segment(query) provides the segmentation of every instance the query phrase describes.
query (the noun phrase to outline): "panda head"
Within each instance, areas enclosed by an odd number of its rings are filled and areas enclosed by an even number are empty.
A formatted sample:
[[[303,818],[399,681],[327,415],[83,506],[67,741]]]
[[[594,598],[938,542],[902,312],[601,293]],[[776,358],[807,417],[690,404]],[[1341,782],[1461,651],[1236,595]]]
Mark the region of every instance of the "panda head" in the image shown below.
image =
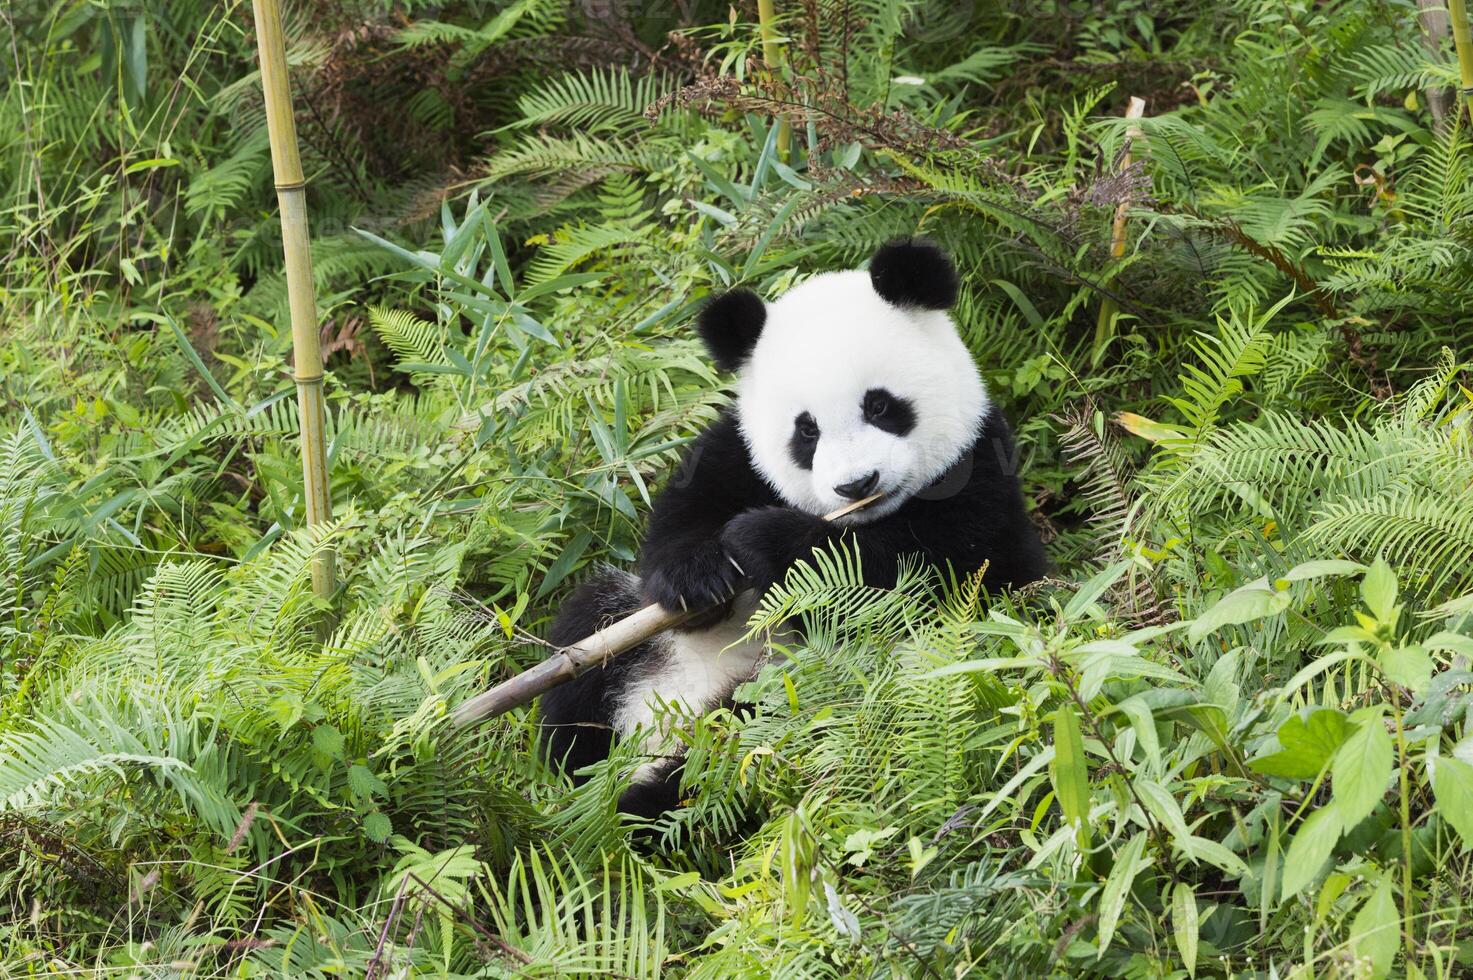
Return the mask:
[[[946,254],[927,241],[907,240],[886,244],[872,258],[868,270],[827,273],[809,279],[770,304],[749,290],[732,290],[708,302],[697,328],[718,367],[738,373],[736,417],[757,469],[788,505],[820,516],[877,492],[885,497],[845,520],[865,522],[892,512],[947,472],[975,442],[989,404],[981,378],[948,313],[958,297],[958,274]]]

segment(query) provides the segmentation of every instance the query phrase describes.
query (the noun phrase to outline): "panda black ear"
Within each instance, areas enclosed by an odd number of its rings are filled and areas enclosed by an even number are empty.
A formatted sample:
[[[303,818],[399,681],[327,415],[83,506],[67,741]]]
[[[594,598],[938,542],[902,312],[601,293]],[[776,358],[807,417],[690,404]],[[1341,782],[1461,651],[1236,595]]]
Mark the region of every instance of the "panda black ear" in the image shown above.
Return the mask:
[[[959,289],[959,278],[954,264],[942,249],[928,240],[912,238],[893,241],[881,247],[872,258],[869,271],[874,290],[886,301],[900,307],[940,310],[950,309],[956,302]]]
[[[752,352],[762,331],[766,318],[766,305],[759,295],[747,289],[735,289],[710,299],[699,314],[697,328],[716,366],[723,371],[736,371]]]

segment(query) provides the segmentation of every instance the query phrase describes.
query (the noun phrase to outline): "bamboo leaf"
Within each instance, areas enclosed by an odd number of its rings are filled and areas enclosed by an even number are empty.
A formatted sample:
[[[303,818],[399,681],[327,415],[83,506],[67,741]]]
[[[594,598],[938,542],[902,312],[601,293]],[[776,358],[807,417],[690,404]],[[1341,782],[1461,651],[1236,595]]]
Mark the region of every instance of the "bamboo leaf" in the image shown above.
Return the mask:
[[[1229,594],[1196,619],[1189,628],[1188,635],[1190,640],[1195,642],[1226,626],[1249,623],[1284,611],[1289,605],[1288,593],[1250,588],[1244,588]]]
[[[1191,884],[1185,881],[1175,883],[1172,893],[1171,915],[1174,939],[1188,974],[1195,978],[1199,938],[1199,916],[1195,893]]]
[[[1099,909],[1099,950],[1097,956],[1103,956],[1111,942],[1129,894],[1130,887],[1140,869],[1149,863],[1142,858],[1147,839],[1146,831],[1136,833],[1115,857],[1114,863],[1101,893]]]
[[[1066,824],[1075,827],[1081,846],[1086,846],[1090,833],[1088,821],[1091,800],[1088,767],[1084,754],[1083,741],[1078,718],[1072,704],[1066,703],[1055,710],[1054,717],[1054,757],[1051,767],[1051,775],[1057,801]]]

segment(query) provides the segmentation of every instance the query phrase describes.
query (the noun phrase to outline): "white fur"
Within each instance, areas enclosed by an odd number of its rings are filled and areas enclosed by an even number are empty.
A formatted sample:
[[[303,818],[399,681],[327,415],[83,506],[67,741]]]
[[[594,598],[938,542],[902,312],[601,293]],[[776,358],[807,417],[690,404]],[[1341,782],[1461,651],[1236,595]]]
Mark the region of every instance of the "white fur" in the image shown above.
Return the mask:
[[[755,606],[755,600],[749,593],[740,599],[732,617],[709,629],[688,632],[666,631],[651,641],[659,646],[654,669],[625,688],[612,723],[616,732],[626,736],[642,728],[645,735],[643,750],[646,755],[661,756],[672,753],[668,728],[680,715],[699,716],[726,699],[738,685],[755,676],[767,653],[767,644],[762,638],[744,639],[746,622]],[[639,766],[634,775],[635,782],[660,779],[666,764],[664,758]],[[678,710],[656,713],[662,704]]]
[[[976,366],[947,312],[898,308],[879,297],[864,270],[817,275],[768,305],[766,322],[752,354],[740,371],[737,410],[740,428],[760,472],[788,505],[819,516],[851,502],[832,489],[877,470],[884,499],[844,520],[859,523],[886,515],[947,471],[975,441],[989,402]],[[916,426],[903,438],[880,430],[862,420],[861,400],[870,388],[883,388],[913,403]],[[806,411],[815,418],[821,432],[811,470],[803,470],[790,458],[789,445],[797,415]]]

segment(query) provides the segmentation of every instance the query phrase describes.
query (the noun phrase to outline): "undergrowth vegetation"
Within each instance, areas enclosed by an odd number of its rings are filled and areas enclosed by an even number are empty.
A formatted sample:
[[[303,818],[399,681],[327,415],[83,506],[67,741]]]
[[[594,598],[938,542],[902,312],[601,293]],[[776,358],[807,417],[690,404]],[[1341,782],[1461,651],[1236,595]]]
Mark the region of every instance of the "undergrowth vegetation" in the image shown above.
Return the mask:
[[[325,354],[334,521],[305,527],[284,284],[249,6],[238,0],[8,4],[0,136],[0,974],[150,976],[1464,976],[1473,966],[1473,343],[1473,154],[1450,45],[1427,44],[1410,0],[965,3],[900,0],[779,0],[780,69],[763,61],[756,3],[336,0],[286,10]],[[614,810],[638,754],[627,745],[576,790],[534,753],[535,707],[461,734],[446,725],[455,702],[535,662],[556,603],[595,562],[632,565],[653,491],[725,396],[690,327],[709,292],[742,283],[771,297],[812,272],[856,266],[883,240],[919,232],[947,246],[964,275],[958,325],[1018,432],[1024,488],[1055,570],[1048,582],[1009,597],[912,571],[892,593],[863,588],[852,553],[818,553],[764,600],[753,627],[803,618],[807,638],[742,691],[754,712],[685,720],[687,805],[640,836]],[[340,591],[327,603],[311,593],[312,555],[336,550]],[[1121,117],[1130,95],[1149,103],[1138,124]]]

